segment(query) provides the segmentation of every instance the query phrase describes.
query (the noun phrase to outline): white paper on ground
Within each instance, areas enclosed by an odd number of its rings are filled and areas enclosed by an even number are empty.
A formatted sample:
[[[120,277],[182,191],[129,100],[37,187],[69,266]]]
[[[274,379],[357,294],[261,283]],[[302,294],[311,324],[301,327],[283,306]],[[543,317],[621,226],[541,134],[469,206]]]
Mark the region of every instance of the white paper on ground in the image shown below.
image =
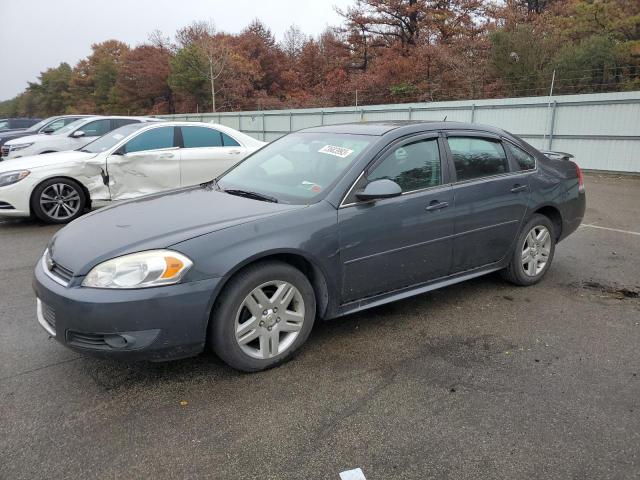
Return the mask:
[[[340,479],[343,480],[366,480],[365,476],[360,468],[355,469],[341,472],[340,475]]]

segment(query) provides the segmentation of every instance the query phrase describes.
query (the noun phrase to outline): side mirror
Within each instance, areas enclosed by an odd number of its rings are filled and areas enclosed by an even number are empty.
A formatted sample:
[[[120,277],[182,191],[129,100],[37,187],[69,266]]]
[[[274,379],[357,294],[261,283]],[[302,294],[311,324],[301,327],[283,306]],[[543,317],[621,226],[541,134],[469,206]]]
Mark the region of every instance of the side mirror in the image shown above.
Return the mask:
[[[375,180],[367,184],[363,190],[356,193],[356,197],[360,200],[367,201],[394,197],[402,194],[402,188],[394,181],[387,179],[378,179],[380,180]]]
[[[44,129],[41,133],[48,134],[50,134],[54,132],[55,131],[54,129],[49,127],[49,128]]]
[[[122,156],[126,154],[124,145],[123,147],[122,145],[121,147],[114,151],[113,151],[111,155],[115,155]]]
[[[85,132],[81,130],[75,130],[71,135],[72,138],[77,138],[85,136]]]

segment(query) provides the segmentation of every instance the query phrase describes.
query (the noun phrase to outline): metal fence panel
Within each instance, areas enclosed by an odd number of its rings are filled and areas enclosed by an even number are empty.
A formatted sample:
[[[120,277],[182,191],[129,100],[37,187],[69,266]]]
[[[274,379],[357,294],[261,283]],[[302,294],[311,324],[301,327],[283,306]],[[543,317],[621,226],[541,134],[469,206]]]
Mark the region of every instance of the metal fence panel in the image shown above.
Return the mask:
[[[589,169],[640,173],[640,91],[611,93],[556,96],[551,99],[544,97],[536,97],[383,105],[287,110],[164,115],[158,117],[183,121],[201,121],[222,124],[242,131],[261,140],[272,141],[289,132],[315,126],[364,121],[397,120],[441,120],[471,122],[497,126],[518,135],[536,147],[571,152],[581,167]]]

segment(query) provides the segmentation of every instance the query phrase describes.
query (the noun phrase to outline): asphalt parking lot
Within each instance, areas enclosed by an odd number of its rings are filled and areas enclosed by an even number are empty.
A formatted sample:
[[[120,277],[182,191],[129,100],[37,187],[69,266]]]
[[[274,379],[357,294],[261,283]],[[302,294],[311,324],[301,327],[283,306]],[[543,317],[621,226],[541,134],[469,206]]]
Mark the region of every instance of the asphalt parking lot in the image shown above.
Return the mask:
[[[640,477],[640,232],[640,178],[591,175],[586,175],[588,210],[584,226],[558,246],[552,270],[540,284],[527,288],[514,287],[493,275],[319,325],[295,359],[279,368],[258,374],[240,374],[226,367],[211,354],[165,364],[123,364],[79,356],[50,339],[35,320],[35,299],[31,289],[32,268],[56,228],[27,221],[0,222],[0,479],[79,478],[338,479],[341,471],[360,467],[368,479],[564,478],[623,479]]]

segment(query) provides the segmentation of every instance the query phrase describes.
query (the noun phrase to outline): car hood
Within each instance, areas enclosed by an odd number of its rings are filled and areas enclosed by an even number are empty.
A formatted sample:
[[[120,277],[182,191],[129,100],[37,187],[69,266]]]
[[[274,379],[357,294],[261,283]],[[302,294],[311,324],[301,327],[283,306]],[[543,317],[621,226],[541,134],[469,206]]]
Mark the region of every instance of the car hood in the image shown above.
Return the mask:
[[[231,195],[205,186],[197,186],[143,197],[96,211],[71,223],[57,233],[50,243],[49,248],[53,260],[76,275],[86,275],[92,267],[103,261],[126,254],[150,249],[167,248],[177,243],[205,234],[297,209],[305,208],[305,206],[270,203]]]
[[[55,141],[57,140],[55,135],[44,135],[35,134],[31,135],[22,136],[22,137],[7,141],[7,145],[12,145],[28,143],[32,143],[36,144],[38,143]],[[59,138],[65,138],[63,135]]]
[[[0,162],[0,172],[28,169],[40,168],[63,163],[81,161],[91,159],[98,154],[72,150],[70,151],[56,152],[52,153],[28,156],[9,159]]]

